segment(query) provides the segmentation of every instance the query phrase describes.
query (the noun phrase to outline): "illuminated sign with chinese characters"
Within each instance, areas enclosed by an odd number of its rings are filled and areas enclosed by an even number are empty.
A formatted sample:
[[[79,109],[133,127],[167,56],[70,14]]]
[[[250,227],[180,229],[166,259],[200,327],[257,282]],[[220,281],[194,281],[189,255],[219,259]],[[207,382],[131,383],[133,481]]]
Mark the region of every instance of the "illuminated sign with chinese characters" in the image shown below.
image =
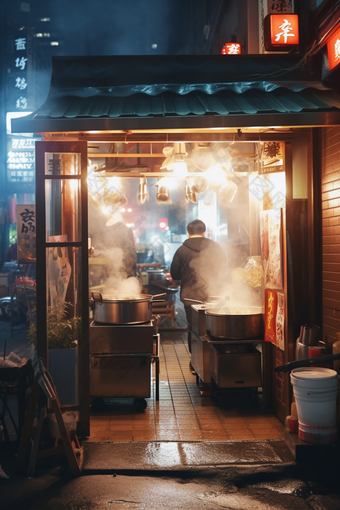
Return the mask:
[[[289,50],[293,47],[299,45],[299,34],[298,15],[294,14],[269,14],[264,21],[265,49],[267,51],[276,51],[274,50],[282,51]]]
[[[332,70],[340,64],[340,28],[330,39],[327,43],[327,52],[328,56],[329,68],[330,72]]]
[[[27,87],[28,85],[26,75],[27,68],[26,70],[28,60],[27,55],[27,41],[26,37],[19,37],[14,40],[15,49],[15,53],[13,61],[13,79],[14,77],[13,87],[16,92],[15,106],[16,110],[26,110],[28,106],[27,93]]]
[[[7,170],[8,180],[11,182],[34,182],[35,164],[35,139],[31,138],[15,138],[7,137]]]
[[[20,116],[30,114],[28,94],[29,87],[28,80],[28,69],[30,62],[31,49],[30,36],[23,31],[15,30],[8,35],[8,47],[12,49],[8,53],[7,69],[8,69],[6,93],[6,142],[7,146],[6,157],[6,162],[7,178],[8,182],[23,183],[21,184],[33,183],[35,179],[35,140],[32,133],[25,133],[15,135],[11,133],[11,119]]]
[[[231,42],[229,43],[224,43],[226,44],[222,47],[221,54],[234,55],[243,53],[241,51],[241,44],[236,42]]]

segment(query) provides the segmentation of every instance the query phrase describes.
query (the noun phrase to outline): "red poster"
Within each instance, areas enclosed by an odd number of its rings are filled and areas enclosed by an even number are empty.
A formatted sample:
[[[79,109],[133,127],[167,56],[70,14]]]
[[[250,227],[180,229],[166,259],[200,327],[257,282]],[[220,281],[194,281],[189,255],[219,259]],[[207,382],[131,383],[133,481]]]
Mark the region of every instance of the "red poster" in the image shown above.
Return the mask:
[[[265,292],[265,341],[270,342],[276,345],[276,326],[277,304],[277,293],[272,290],[266,289]]]
[[[329,69],[330,71],[340,64],[340,30],[337,30],[337,31],[327,43],[327,51],[328,55]]]

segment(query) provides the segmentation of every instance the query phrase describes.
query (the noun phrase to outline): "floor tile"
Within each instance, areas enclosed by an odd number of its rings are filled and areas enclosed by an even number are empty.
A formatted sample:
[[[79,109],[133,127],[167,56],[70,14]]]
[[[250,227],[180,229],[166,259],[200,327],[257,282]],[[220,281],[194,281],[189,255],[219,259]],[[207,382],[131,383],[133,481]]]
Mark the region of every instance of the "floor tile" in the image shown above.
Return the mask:
[[[152,424],[139,423],[141,422],[137,423],[133,423],[133,426],[132,430],[135,431],[150,431],[155,430],[155,426]]]
[[[196,441],[203,440],[203,434],[200,432],[190,432],[180,431],[180,440],[183,441]]]
[[[240,434],[230,432],[229,436],[230,440],[234,440],[235,441],[240,440],[244,441],[249,440],[254,440],[255,438],[255,436],[253,434],[244,432],[245,433],[238,433]]]
[[[117,441],[132,441],[133,437],[133,431],[118,431],[112,434],[112,440]]]
[[[141,432],[137,431],[133,433],[133,441],[154,441],[156,440],[156,436],[155,433],[149,432]]]
[[[163,441],[178,441],[181,439],[178,431],[168,431],[166,432],[156,432],[156,440]]]
[[[202,434],[204,440],[209,441],[226,441],[228,440],[230,436],[225,432],[217,431],[203,431]]]
[[[207,431],[218,430],[223,431],[225,430],[222,424],[219,422],[215,423],[215,422],[208,423],[210,422],[204,422],[200,421],[200,426],[202,430],[203,431]]]
[[[120,430],[125,431],[123,430],[129,431],[133,430],[133,423],[131,422],[127,424],[118,423],[114,423],[114,422],[110,424],[109,429],[111,431],[118,431]]]

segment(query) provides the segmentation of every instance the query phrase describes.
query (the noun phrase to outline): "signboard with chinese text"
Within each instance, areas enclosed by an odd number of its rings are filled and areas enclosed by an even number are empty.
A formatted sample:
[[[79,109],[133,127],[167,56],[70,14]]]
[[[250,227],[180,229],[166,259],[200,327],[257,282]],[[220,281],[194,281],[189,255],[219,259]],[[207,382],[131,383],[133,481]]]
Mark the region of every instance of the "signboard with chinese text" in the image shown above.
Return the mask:
[[[269,0],[268,3],[268,13],[292,13],[293,11],[293,1],[291,0]]]
[[[277,304],[277,294],[275,291],[266,289],[265,294],[265,333],[264,338],[266,342],[270,342],[276,345],[276,326]]]
[[[328,56],[329,68],[330,72],[332,70],[340,64],[340,28],[330,39],[327,43],[327,52]]]
[[[268,14],[289,14],[294,12],[294,0],[258,0],[258,20],[259,42],[259,54],[265,54],[264,39],[264,20]]]
[[[15,138],[7,136],[7,171],[8,181],[13,182],[34,182],[35,166],[35,139],[30,138],[18,137]]]
[[[264,42],[266,51],[288,51],[299,44],[299,30],[298,15],[294,14],[268,14],[264,20]]]
[[[26,205],[17,205],[16,209],[17,221],[17,243],[18,263],[23,264],[36,263],[36,212],[35,205]]]
[[[8,32],[7,43],[8,50],[7,63],[6,111],[6,122],[8,126],[6,140],[7,149],[6,159],[7,181],[11,183],[18,183],[20,189],[20,183],[25,185],[25,190],[29,182],[32,186],[35,179],[35,141],[32,134],[28,134],[12,135],[10,131],[10,119],[19,116],[29,114],[28,71],[32,64],[30,57],[29,49],[32,45],[31,34],[22,30],[12,30]]]
[[[236,42],[231,42],[229,43],[224,43],[226,44],[222,47],[221,54],[233,55],[237,55],[242,53],[241,48],[241,44]]]
[[[281,172],[285,171],[284,150],[284,142],[274,141],[276,142],[265,142],[261,143],[261,154],[259,174],[263,175],[264,174],[272,173]]]
[[[7,95],[7,109],[22,112],[28,109],[28,83],[27,78],[28,56],[28,44],[27,33],[20,31],[15,31],[12,35],[8,42],[13,48],[13,53],[11,52],[8,62]]]

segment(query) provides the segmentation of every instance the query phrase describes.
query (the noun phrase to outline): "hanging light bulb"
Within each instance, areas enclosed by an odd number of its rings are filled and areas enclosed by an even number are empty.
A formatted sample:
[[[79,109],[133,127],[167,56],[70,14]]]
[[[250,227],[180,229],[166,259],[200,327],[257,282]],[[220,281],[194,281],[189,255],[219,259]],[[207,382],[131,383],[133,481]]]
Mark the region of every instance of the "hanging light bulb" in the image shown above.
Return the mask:
[[[186,146],[185,148],[185,143],[181,142],[179,143],[175,143],[174,146],[174,154],[175,162],[173,171],[175,176],[179,178],[183,177],[182,178],[186,176],[188,172],[187,166],[185,162],[185,158],[187,157]]]
[[[227,182],[226,174],[225,173],[220,164],[216,164],[204,172],[205,176],[209,183],[210,188],[216,191],[226,186]]]
[[[162,164],[161,169],[167,169],[168,171],[172,171],[174,175],[178,178],[183,178],[187,175],[188,171],[185,159],[188,155],[186,151],[185,143],[181,142],[176,142],[173,147],[164,147],[163,152],[166,157]]]
[[[180,178],[184,178],[188,173],[187,165],[186,164],[183,157],[181,156],[177,157],[179,158],[176,157],[176,161],[174,165],[174,169],[173,172],[176,177]]]
[[[146,203],[144,202],[149,200],[149,195],[147,185],[147,180],[145,177],[141,177],[140,180],[137,199],[139,205]]]

